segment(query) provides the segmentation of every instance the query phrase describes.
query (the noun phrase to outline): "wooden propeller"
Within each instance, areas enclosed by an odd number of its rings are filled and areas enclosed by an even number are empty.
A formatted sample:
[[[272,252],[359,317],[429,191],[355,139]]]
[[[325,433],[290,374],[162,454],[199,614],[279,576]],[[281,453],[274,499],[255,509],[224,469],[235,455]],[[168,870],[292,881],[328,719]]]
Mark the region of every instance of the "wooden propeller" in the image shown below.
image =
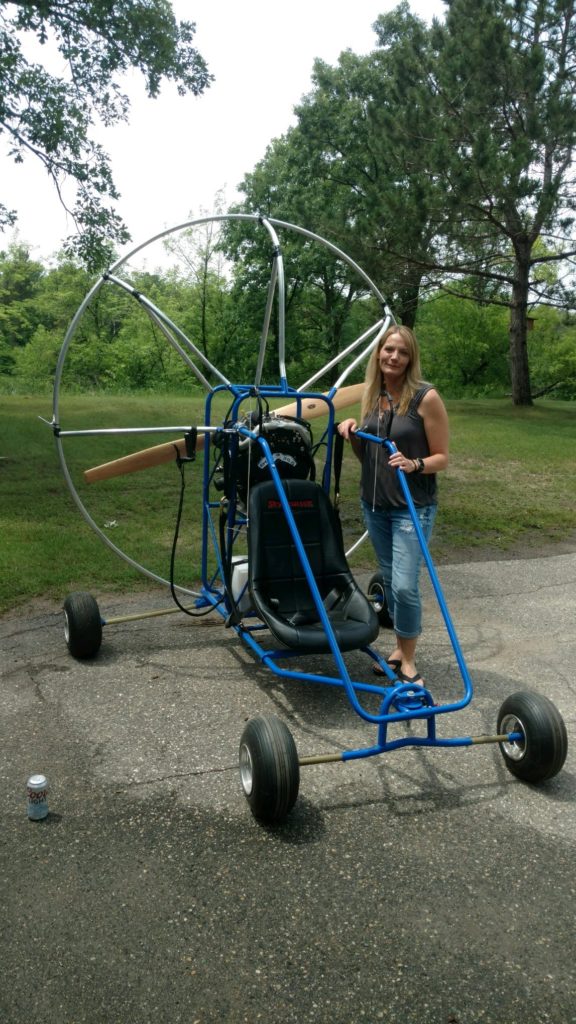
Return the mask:
[[[175,458],[175,447],[181,455],[185,455],[185,438],[168,442],[142,450],[113,461],[89,469],[84,472],[84,481],[91,483],[127,474],[169,462]],[[276,416],[299,416],[306,420],[312,420],[326,414],[327,406],[323,401],[311,398],[302,400],[299,412],[296,401],[274,410]],[[365,385],[361,383],[340,388],[331,400],[336,410],[343,409],[360,401]],[[204,435],[200,434],[197,440],[197,450],[201,450],[204,444]]]

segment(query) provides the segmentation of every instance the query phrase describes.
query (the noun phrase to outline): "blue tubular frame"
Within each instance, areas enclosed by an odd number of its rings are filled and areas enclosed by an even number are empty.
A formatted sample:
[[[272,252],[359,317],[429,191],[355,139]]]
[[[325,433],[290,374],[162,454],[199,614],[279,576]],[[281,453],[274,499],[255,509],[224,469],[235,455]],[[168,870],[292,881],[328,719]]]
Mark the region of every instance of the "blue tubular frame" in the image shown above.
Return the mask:
[[[404,474],[401,470],[396,470],[399,480],[464,683],[464,695],[460,700],[437,706],[430,692],[423,686],[400,682],[389,667],[370,646],[361,649],[382,668],[388,678],[388,685],[378,685],[352,680],[338,645],[303,544],[270,447],[265,437],[235,421],[229,432],[257,443],[264,455],[329,646],[337,674],[332,676],[308,673],[282,668],[278,662],[303,654],[297,650],[265,648],[257,641],[255,634],[268,628],[260,621],[250,626],[245,615],[240,622],[230,618],[231,606],[214,587],[219,574],[224,581],[223,559],[218,546],[211,512],[221,505],[208,499],[213,473],[210,469],[210,436],[206,436],[204,472],[203,549],[202,572],[203,586],[201,602],[212,604],[262,663],[279,677],[340,687],[345,690],[349,702],[361,718],[378,726],[377,745],[342,752],[340,759],[344,761],[367,757],[408,746],[470,746],[475,741],[471,736],[438,740],[436,733],[436,716],[465,708],[472,699],[474,689]],[[273,398],[286,397],[296,402],[313,398],[326,402],[329,422],[327,448],[327,462],[330,467],[334,419],[333,394],[303,393],[283,389],[263,387],[257,390],[249,386],[230,389],[235,397],[230,415],[236,420],[242,402],[251,397]],[[388,724],[411,721],[415,719],[427,720],[426,736],[387,739]],[[233,542],[246,522],[245,518],[237,519],[236,501],[229,500],[227,531]],[[218,569],[211,581],[207,577],[207,547],[209,538],[216,548]],[[362,692],[381,697],[379,712],[373,713],[362,706],[358,697]],[[396,452],[395,443],[358,430],[357,436],[373,443],[384,444],[390,453]],[[329,469],[324,475],[323,486],[327,492],[331,483]],[[210,423],[211,394],[206,403],[206,423]]]
[[[461,701],[446,708],[446,710],[457,710],[464,707],[471,701],[473,694],[473,686],[457,636],[429,550],[426,540],[422,531],[413,500],[403,470],[397,469],[397,475],[404,497],[406,501],[433,587],[465,686],[465,696]],[[397,450],[396,445],[388,439],[382,439],[358,430],[357,436],[369,441],[385,445],[390,454],[394,454]]]
[[[263,386],[257,389],[252,385],[220,385],[207,395],[205,403],[205,424],[210,427],[213,397],[227,392],[235,396],[229,413],[234,424],[227,432],[257,440],[268,449],[266,457],[277,486],[283,492],[271,453],[265,440],[237,423],[242,403],[250,399],[259,398],[266,400],[284,398],[296,403],[298,415],[301,411],[301,403],[312,399],[326,404],[326,413],[328,417],[326,463],[327,470],[323,480],[324,489],[328,492],[330,487],[330,468],[332,464],[334,413],[334,409],[331,399],[337,388],[327,393],[306,391],[300,392],[283,384],[279,386]],[[201,574],[203,594],[208,602],[220,605],[219,594],[215,599],[212,583],[208,581],[208,551],[210,539],[217,554],[218,566],[222,581],[224,580],[223,566],[219,554],[211,517],[211,509],[220,508],[220,501],[214,502],[209,501],[210,486],[213,474],[210,467],[211,435],[206,432],[204,451],[203,491],[204,499],[203,508]],[[228,531],[233,535],[238,528],[236,504],[235,500],[230,503],[228,515]]]

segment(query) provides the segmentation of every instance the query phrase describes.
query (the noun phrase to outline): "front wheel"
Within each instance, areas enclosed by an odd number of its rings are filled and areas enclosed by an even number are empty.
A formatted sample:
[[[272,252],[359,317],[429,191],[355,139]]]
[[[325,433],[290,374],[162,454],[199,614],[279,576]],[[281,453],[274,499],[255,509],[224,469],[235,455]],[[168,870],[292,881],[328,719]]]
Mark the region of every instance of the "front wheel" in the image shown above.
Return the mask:
[[[563,766],[567,753],[567,732],[562,716],[553,703],[543,695],[530,692],[518,692],[508,697],[500,708],[497,727],[499,735],[517,733],[521,734],[520,738],[501,742],[500,747],[506,766],[511,773],[524,781],[537,783],[554,777]]]
[[[270,824],[282,822],[294,805],[299,791],[299,763],[295,742],[287,726],[275,716],[258,716],[248,721],[242,734],[239,752],[239,765],[242,788],[254,817],[262,823]]]
[[[88,593],[82,592],[76,592],[67,596],[64,602],[64,625],[65,639],[70,652],[76,659],[87,659],[95,656],[100,648],[102,637],[102,621],[98,605],[94,597]]]
[[[369,582],[368,587],[367,595],[375,610],[381,627],[389,629],[393,629],[394,625],[390,616],[387,604],[384,585],[383,575],[379,572],[372,576]]]

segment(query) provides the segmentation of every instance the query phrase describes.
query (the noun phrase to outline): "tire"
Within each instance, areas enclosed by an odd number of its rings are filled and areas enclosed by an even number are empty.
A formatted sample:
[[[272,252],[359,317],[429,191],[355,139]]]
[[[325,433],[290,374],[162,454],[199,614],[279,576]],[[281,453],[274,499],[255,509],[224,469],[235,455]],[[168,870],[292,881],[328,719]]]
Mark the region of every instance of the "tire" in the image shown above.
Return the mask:
[[[367,594],[372,603],[380,624],[381,628],[393,629],[394,625],[388,611],[384,586],[383,577],[381,573],[376,573],[371,578],[369,582]]]
[[[501,706],[498,717],[498,734],[523,732],[523,740],[500,743],[500,748],[507,768],[512,774],[526,782],[537,783],[552,778],[561,770],[567,755],[567,734],[563,718],[553,703],[543,695],[530,692],[518,692],[507,698]]]
[[[287,726],[275,716],[258,716],[248,721],[240,740],[239,763],[241,782],[243,790],[253,815],[260,823],[277,824],[284,820],[294,805],[299,791],[299,763],[295,742]]]
[[[102,639],[102,621],[97,602],[89,593],[81,592],[76,592],[67,596],[64,602],[65,637],[68,648],[73,657],[80,659],[88,659],[93,657],[98,653]]]

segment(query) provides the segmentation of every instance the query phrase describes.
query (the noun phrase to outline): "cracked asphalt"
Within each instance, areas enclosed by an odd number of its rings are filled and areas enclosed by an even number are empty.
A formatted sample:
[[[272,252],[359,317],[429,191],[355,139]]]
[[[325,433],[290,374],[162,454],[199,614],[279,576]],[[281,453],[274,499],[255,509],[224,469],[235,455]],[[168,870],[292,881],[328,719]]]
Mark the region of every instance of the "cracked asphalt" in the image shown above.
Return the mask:
[[[296,808],[282,827],[265,829],[253,820],[239,785],[237,747],[247,717],[274,712],[290,725],[301,756],[372,744],[375,729],[355,715],[339,690],[278,679],[262,667],[215,614],[196,622],[178,615],[108,626],[98,658],[76,663],[65,649],[60,608],[41,601],[0,618],[2,716],[0,720],[1,829],[0,1020],[3,1024],[255,1024],[358,1024],[569,1024],[576,1021],[575,895],[576,787],[575,751],[576,553],[550,557],[444,566],[439,574],[476,691],[471,705],[439,721],[439,736],[493,733],[500,703],[512,692],[530,688],[553,699],[566,721],[570,750],[562,773],[539,787],[525,785],[508,774],[497,746],[431,750],[411,748],[354,763],[305,766]],[[437,701],[460,696],[463,684],[429,584],[419,665]],[[169,606],[169,594],[153,591],[100,600],[105,616]],[[50,816],[37,824],[26,817],[25,782],[34,771],[48,776]],[[370,678],[366,658],[356,653],[349,660],[355,678]],[[384,652],[390,635],[382,631],[379,642]]]

